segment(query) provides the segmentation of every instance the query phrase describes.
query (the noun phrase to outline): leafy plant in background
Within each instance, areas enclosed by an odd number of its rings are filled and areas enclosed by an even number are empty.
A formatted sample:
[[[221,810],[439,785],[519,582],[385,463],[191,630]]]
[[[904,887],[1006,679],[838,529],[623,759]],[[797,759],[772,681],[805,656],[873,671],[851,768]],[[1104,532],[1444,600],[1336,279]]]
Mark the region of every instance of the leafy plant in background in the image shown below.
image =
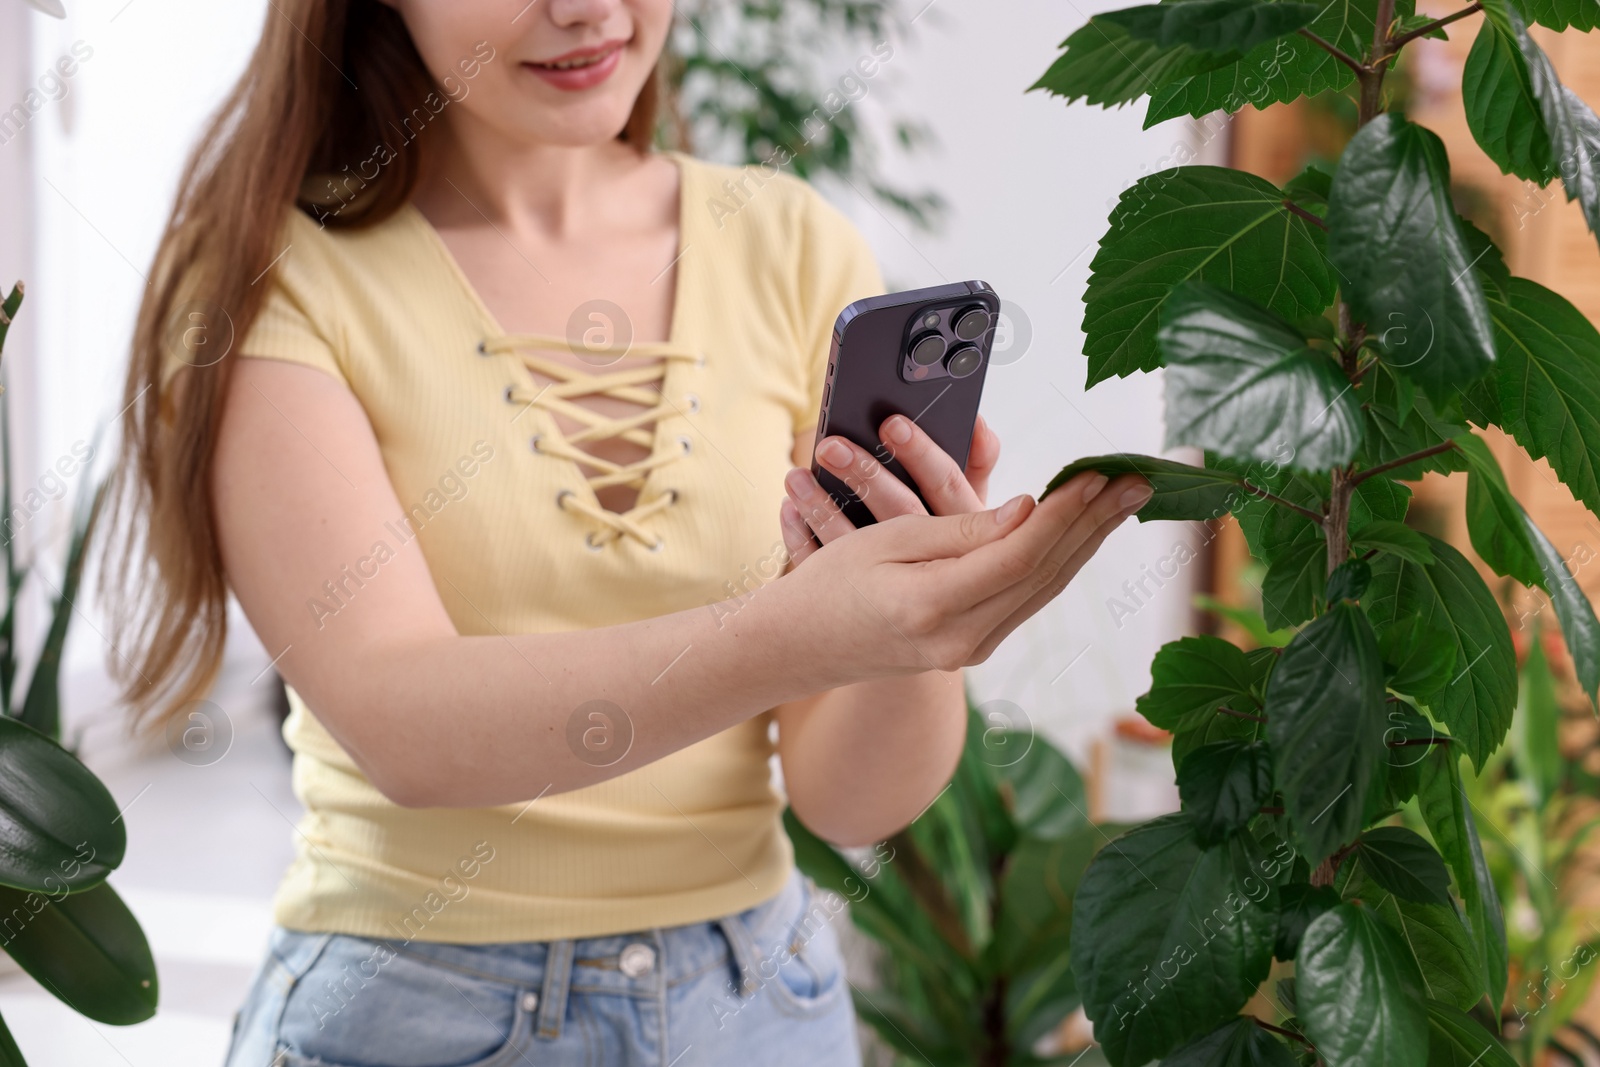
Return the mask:
[[[1600,1054],[1600,1038],[1573,1020],[1600,973],[1600,914],[1571,900],[1574,891],[1583,892],[1586,873],[1582,853],[1600,827],[1600,805],[1577,762],[1564,757],[1559,740],[1560,709],[1557,682],[1537,630],[1521,673],[1519,712],[1507,745],[1492,756],[1481,774],[1463,781],[1471,803],[1486,815],[1485,858],[1501,899],[1506,902],[1510,978],[1503,1016],[1507,1037],[1522,1063],[1535,1064],[1542,1049],[1555,1052],[1574,1065],[1584,1064],[1579,1049]]]
[[[3,531],[7,602],[0,628],[0,869],[0,946],[45,989],[79,1013],[100,1022],[125,1026],[153,1016],[159,991],[153,957],[136,919],[105,879],[124,859],[125,828],[112,795],[85,765],[59,744],[59,665],[101,490],[80,497],[62,586],[55,599],[49,629],[22,703],[13,702],[19,673],[15,637],[17,610],[30,569],[17,561],[11,523],[13,505],[6,398],[0,389],[0,519]],[[0,1067],[23,1067],[24,1059],[5,1024],[0,1019]],[[0,350],[24,295],[19,283],[0,307]]]
[[[1384,77],[1402,48],[1481,10],[1485,15],[1463,73],[1467,121],[1481,148],[1504,170],[1543,185],[1559,178],[1593,230],[1600,230],[1600,118],[1562,84],[1526,24],[1585,29],[1600,21],[1596,0],[1480,0],[1438,20],[1416,15],[1411,0],[1185,0],[1098,14],[1071,36],[1036,88],[1110,107],[1149,95],[1151,116],[1202,115],[1337,90],[1354,98],[1359,128],[1332,170],[1310,169],[1283,188],[1238,170],[1193,165],[1151,174],[1123,193],[1092,264],[1084,323],[1089,382],[1165,367],[1166,444],[1204,450],[1204,467],[1127,454],[1088,458],[1064,469],[1049,489],[1083,470],[1144,473],[1156,488],[1140,519],[1204,520],[1232,513],[1267,570],[1262,607],[1269,628],[1298,628],[1285,647],[1247,651],[1213,636],[1183,638],[1160,649],[1139,711],[1172,733],[1182,811],[1135,827],[1097,855],[1073,906],[1072,968],[1097,1036],[1112,1064],[1409,1066],[1513,1063],[1496,1034],[1508,979],[1506,926],[1459,761],[1483,771],[1508,734],[1517,700],[1516,658],[1503,611],[1473,565],[1454,547],[1404,525],[1412,480],[1428,471],[1468,473],[1467,518],[1475,550],[1494,571],[1549,594],[1585,695],[1600,691],[1600,624],[1561,557],[1512,495],[1478,428],[1502,428],[1592,510],[1600,510],[1600,332],[1556,292],[1510,274],[1489,238],[1455,214],[1444,145],[1433,133],[1385,110]],[[1243,1013],[1277,960],[1295,967],[1274,992],[1279,1019]],[[1383,824],[1413,803],[1428,834]]]
[[[944,206],[940,196],[929,191],[904,189],[883,176],[871,137],[864,129],[853,103],[873,91],[885,63],[893,67],[890,27],[897,21],[895,0],[768,0],[729,4],[711,0],[680,2],[666,57],[668,117],[661,138],[669,147],[751,163],[770,162],[808,180],[827,173],[893,208],[924,229],[933,226]],[[897,118],[890,123],[891,138],[906,150],[926,144],[928,132],[918,123]],[[841,56],[837,72],[817,56],[824,49]]]
[[[854,859],[829,847],[786,812],[785,821],[801,869],[822,886],[847,897],[854,924],[885,949],[884,988],[855,994],[858,1015],[910,1062],[941,1067],[989,1067],[1078,1062],[1077,1057],[1040,1058],[1032,1050],[1081,1004],[1068,961],[1073,893],[1091,856],[1116,830],[1090,824],[1080,775],[1063,755],[1034,733],[994,727],[969,708],[968,740],[950,787],[905,831],[891,838],[868,858]]]

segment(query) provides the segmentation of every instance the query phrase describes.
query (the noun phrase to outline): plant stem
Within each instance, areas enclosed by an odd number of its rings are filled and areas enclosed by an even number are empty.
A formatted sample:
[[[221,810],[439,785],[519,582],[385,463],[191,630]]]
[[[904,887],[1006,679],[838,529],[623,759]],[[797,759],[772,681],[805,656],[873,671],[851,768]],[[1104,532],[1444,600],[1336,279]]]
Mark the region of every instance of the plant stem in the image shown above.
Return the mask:
[[[1454,441],[1450,440],[1355,473],[1350,480],[1350,485],[1355,485],[1371,477],[1389,470],[1405,466],[1413,462],[1457,448]]]
[[[1216,710],[1217,712],[1242,719],[1264,724],[1268,721],[1266,717],[1249,713],[1242,712],[1223,706],[1219,706]]]
[[[1309,29],[1302,28],[1296,32],[1326,51],[1340,62],[1360,74],[1365,70],[1359,61]]]
[[[926,863],[913,838],[904,830],[888,838],[906,885],[928,915],[934,926],[956,952],[968,959],[974,958],[974,951],[961,920],[942,882]]]
[[[1241,486],[1245,491],[1288,508],[1318,523],[1323,521],[1323,515],[1287,500],[1248,482],[1241,482]]]
[[[1327,544],[1327,571],[1329,575],[1349,556],[1349,535],[1348,526],[1350,503],[1354,487],[1347,469],[1335,468],[1331,474],[1331,490],[1328,511],[1322,523]]]
[[[24,284],[19,280],[4,301],[0,303],[0,350],[3,350],[5,338],[11,324],[19,309],[23,299],[24,291]]]
[[[1395,54],[1400,48],[1414,40],[1424,36],[1482,10],[1482,2],[1476,2],[1450,15],[1433,21],[1406,33],[1389,42],[1389,55]]]
[[[1300,1033],[1270,1024],[1257,1017],[1251,1016],[1256,1025],[1266,1030],[1298,1041],[1314,1051],[1316,1047],[1310,1040]]]
[[[1326,231],[1328,227],[1326,222],[1318,216],[1304,208],[1289,198],[1284,198],[1282,202],[1284,207],[1292,213],[1304,219]]]

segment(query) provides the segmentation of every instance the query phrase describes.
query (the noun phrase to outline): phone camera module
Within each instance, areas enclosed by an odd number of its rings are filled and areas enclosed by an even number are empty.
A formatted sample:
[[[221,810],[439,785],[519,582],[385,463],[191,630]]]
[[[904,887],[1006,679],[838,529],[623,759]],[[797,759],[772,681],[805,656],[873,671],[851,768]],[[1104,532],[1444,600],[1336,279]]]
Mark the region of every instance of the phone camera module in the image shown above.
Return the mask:
[[[972,341],[983,335],[990,325],[990,316],[987,310],[981,307],[972,307],[961,312],[954,319],[954,334],[963,341]]]
[[[976,346],[968,344],[959,347],[952,351],[946,362],[946,369],[952,378],[963,378],[971,375],[981,366],[982,358],[981,352]]]
[[[940,333],[927,333],[915,339],[910,348],[910,356],[914,364],[923,367],[931,366],[938,363],[944,357],[946,350],[946,342]]]

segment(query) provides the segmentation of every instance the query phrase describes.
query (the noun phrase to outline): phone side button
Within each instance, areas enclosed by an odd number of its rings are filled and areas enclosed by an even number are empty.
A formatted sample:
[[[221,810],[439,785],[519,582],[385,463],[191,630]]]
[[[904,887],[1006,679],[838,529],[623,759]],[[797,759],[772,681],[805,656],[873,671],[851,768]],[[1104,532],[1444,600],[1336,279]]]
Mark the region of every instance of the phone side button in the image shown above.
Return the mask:
[[[825,413],[827,409],[831,390],[831,385],[825,384],[820,405]]]

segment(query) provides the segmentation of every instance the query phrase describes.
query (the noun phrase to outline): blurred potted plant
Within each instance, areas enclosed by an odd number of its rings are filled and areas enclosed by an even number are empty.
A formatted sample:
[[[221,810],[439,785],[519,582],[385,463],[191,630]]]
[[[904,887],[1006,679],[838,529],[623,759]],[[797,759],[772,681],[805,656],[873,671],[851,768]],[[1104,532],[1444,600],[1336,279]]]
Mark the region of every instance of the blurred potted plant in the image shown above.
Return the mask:
[[[1073,893],[1093,854],[1122,828],[1090,823],[1082,780],[1068,759],[1037,734],[987,721],[969,706],[968,740],[950,787],[909,827],[864,856],[840,853],[810,833],[789,811],[784,816],[800,868],[820,885],[846,897],[856,927],[883,948],[882,989],[854,991],[858,1015],[909,1062],[944,1067],[1103,1063],[1051,1050],[1049,1039],[1081,1002],[1067,959]]]
[[[17,609],[32,567],[17,560],[15,540],[7,524],[4,546],[6,609],[0,624],[0,947],[47,991],[90,1020],[116,1025],[134,1024],[154,1015],[158,996],[157,974],[148,944],[135,918],[105,879],[124,857],[125,828],[112,795],[87,767],[60,744],[60,663],[89,538],[103,489],[80,495],[64,578],[54,601],[49,628],[23,699],[15,700],[21,665],[16,654]],[[0,519],[13,513],[7,401],[0,389]],[[26,1062],[4,1022],[0,1019],[0,1067],[21,1067]],[[24,296],[20,282],[0,306],[0,350]]]

